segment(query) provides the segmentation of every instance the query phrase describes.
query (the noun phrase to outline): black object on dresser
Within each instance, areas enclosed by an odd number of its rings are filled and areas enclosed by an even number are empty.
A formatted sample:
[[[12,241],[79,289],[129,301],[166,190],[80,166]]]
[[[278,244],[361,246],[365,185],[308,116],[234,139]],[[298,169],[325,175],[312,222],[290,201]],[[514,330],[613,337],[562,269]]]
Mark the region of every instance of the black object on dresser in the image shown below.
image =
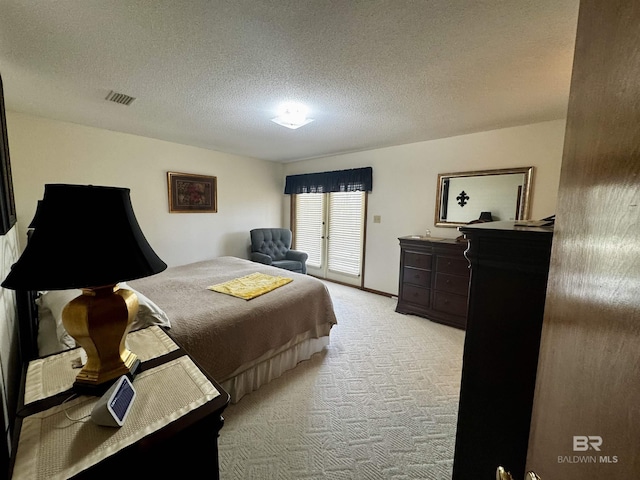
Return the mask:
[[[428,237],[408,236],[399,238],[401,248],[399,290],[396,311],[400,313],[420,315],[441,323],[460,328],[465,328],[467,312],[467,299],[469,283],[469,265],[463,253],[467,247],[467,242],[458,242],[452,239],[439,239]]]
[[[513,222],[494,222],[464,226],[459,229],[470,242],[466,254],[471,265],[471,275],[467,324],[465,339],[453,474],[453,480],[467,480],[473,478],[495,478],[497,466],[502,466],[516,478],[524,478],[530,424],[537,368],[537,364],[553,232],[551,228],[516,227]]]

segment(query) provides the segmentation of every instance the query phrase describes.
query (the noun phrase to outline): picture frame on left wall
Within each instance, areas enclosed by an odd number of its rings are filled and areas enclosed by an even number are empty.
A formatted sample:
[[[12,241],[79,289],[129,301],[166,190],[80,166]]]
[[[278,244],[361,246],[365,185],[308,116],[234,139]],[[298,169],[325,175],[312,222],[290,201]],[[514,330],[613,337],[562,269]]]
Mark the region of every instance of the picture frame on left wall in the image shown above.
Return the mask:
[[[8,138],[2,78],[0,77],[0,134],[1,138],[0,145],[0,235],[5,235],[13,226],[16,222],[16,211],[13,187],[10,160],[9,153]]]
[[[217,213],[217,177],[195,174],[172,172],[167,172],[169,207],[169,213]]]

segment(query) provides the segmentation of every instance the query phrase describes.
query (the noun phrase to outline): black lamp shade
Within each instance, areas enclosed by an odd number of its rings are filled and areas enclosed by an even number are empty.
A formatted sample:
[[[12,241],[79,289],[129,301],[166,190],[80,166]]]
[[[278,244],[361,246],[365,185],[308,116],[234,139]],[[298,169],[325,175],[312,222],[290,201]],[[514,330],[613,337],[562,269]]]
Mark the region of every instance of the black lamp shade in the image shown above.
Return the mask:
[[[491,212],[488,212],[484,211],[486,212],[481,212],[479,219],[480,220],[487,222],[492,222],[493,220]]]
[[[42,200],[38,200],[37,206],[35,214],[33,218],[28,226],[28,229],[32,229],[35,228],[39,221],[39,217],[41,216],[42,208],[41,209],[42,204]]]
[[[155,253],[144,236],[135,217],[130,198],[130,189],[124,188],[84,185],[48,184],[32,224],[37,224],[25,250],[2,284],[4,288],[32,290],[53,290],[96,287],[149,276],[165,270],[167,266]]]

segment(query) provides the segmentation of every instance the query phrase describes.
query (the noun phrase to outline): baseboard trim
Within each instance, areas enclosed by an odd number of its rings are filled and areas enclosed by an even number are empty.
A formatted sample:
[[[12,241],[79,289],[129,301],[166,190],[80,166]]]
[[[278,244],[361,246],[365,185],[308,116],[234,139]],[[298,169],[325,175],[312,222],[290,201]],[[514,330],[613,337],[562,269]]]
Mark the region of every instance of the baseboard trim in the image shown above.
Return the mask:
[[[362,290],[372,293],[390,298],[397,298],[397,295],[381,291],[364,287],[363,286]]]
[[[369,288],[338,281],[337,280],[329,279],[317,276],[310,274],[308,275],[318,279],[330,282],[349,287],[357,289],[371,293],[383,296],[390,298],[397,298],[397,295]]]

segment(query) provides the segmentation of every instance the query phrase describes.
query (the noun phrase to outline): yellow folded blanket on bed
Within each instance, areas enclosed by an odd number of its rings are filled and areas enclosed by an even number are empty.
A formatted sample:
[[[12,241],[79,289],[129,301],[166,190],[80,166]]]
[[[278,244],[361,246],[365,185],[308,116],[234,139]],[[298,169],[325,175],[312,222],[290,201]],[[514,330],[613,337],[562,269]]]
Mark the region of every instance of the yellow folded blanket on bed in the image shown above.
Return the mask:
[[[230,295],[248,300],[269,292],[277,288],[293,281],[294,279],[269,275],[261,273],[254,273],[225,282],[207,287],[210,290]]]

